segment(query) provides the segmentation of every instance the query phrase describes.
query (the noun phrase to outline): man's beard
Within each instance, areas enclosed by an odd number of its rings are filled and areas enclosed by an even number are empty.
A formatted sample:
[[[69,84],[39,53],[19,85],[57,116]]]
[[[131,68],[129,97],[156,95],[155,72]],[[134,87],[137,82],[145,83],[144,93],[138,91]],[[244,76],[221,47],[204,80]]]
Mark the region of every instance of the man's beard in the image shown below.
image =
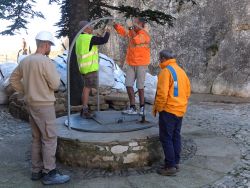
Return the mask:
[[[50,50],[46,52],[45,55],[48,56],[50,54]]]

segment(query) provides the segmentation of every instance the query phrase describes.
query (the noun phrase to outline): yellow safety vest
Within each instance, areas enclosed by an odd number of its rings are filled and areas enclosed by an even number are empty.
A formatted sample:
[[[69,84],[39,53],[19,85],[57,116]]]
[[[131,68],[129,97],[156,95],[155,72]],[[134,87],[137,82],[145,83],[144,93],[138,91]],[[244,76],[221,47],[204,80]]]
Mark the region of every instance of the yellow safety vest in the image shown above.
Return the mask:
[[[90,43],[93,36],[92,34],[82,34],[77,38],[76,43],[76,48],[75,48],[79,70],[81,74],[86,74],[91,72],[98,71],[99,67],[99,66],[98,59],[99,61],[98,49],[97,45],[93,45],[91,51],[89,51]]]

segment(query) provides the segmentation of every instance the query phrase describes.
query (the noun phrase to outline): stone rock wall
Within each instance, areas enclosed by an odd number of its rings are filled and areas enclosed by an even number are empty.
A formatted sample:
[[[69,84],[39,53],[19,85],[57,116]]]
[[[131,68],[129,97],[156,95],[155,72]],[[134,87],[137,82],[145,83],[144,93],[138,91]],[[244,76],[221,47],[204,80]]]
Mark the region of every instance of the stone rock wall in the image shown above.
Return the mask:
[[[121,92],[119,90],[108,88],[101,88],[100,86],[99,91],[99,109],[102,111],[113,109],[118,111],[127,109],[128,105],[129,105],[129,101],[127,93]],[[28,109],[26,104],[25,104],[23,95],[18,93],[19,92],[14,92],[9,98],[9,111],[13,116],[14,117],[28,121],[29,119]],[[55,103],[55,108],[56,116],[59,117],[63,116],[67,114],[67,93],[63,90],[64,91],[59,91],[55,93],[56,100]],[[91,111],[97,111],[98,109],[97,94],[97,90],[96,89],[92,89],[89,97],[89,101],[88,104]],[[80,112],[81,108],[82,110],[82,105],[78,105],[80,106],[71,106],[71,112],[74,113]]]
[[[60,137],[58,140],[57,157],[59,161],[71,166],[79,166],[89,168],[101,168],[113,170],[118,169],[124,168],[139,167],[147,166],[151,164],[156,161],[158,161],[163,157],[161,156],[162,152],[157,135],[156,137],[143,140],[137,140],[129,142],[123,142],[101,143],[97,143],[95,144],[86,142],[82,143],[78,141],[66,140]]]
[[[127,141],[101,142],[97,143],[89,142],[84,142],[77,140],[58,137],[57,158],[60,162],[70,166],[78,166],[93,169],[105,169],[109,171],[112,171],[120,169],[139,168],[147,166],[151,166],[154,164],[158,164],[162,162],[164,158],[163,151],[159,140],[158,135],[152,135],[144,139],[139,139]],[[197,146],[193,140],[183,137],[182,142],[181,163],[186,160],[194,156],[197,150]]]
[[[192,91],[196,93],[208,93],[246,97],[250,97],[250,30],[250,0],[244,0],[239,1],[229,0],[225,1],[217,0],[196,0],[197,4],[193,6],[189,3],[180,7],[174,3],[171,3],[167,0],[144,0],[145,4],[141,1],[121,0],[117,0],[111,4],[126,4],[137,6],[143,9],[161,10],[167,13],[171,13],[176,19],[174,23],[174,27],[170,28],[167,26],[161,26],[150,23],[150,33],[153,40],[151,44],[152,52],[152,63],[157,63],[159,51],[165,48],[170,49],[177,54],[177,58],[179,63],[186,71],[190,78],[192,85]],[[111,36],[111,40],[104,51],[112,57],[119,63],[124,62],[126,50],[124,40],[117,36],[114,31]]]

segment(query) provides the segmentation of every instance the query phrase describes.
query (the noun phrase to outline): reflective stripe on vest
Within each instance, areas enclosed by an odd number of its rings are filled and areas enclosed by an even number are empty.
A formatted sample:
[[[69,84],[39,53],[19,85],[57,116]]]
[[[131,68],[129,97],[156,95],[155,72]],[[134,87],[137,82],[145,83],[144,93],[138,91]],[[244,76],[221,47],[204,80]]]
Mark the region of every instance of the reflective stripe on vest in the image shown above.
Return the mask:
[[[94,51],[92,52],[87,53],[89,54],[81,55],[77,55],[77,57],[78,59],[82,59],[87,58],[96,54],[98,54],[98,52]]]
[[[97,59],[95,62],[94,60],[90,62],[87,62],[79,64],[79,68],[85,68],[92,65],[94,63],[98,63]]]
[[[75,48],[77,59],[79,70],[81,74],[86,74],[91,72],[98,71],[99,67],[98,60],[99,62],[98,47],[95,45],[93,45],[91,51],[89,51],[91,40],[93,36],[94,35],[88,34],[82,34],[77,38],[76,43],[76,48]]]
[[[131,48],[142,47],[149,48],[149,44],[131,44],[131,46],[130,44]]]
[[[174,97],[178,97],[178,82],[177,75],[175,69],[171,66],[169,64],[166,68],[169,70],[173,78],[174,82]]]

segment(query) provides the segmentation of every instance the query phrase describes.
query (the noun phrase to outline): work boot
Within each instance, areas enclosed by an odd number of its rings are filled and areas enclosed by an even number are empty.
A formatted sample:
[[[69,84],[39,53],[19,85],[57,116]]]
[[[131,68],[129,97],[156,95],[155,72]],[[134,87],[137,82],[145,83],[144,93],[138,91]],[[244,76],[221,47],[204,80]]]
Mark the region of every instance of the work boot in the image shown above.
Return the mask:
[[[80,113],[80,116],[85,119],[92,119],[94,116],[95,115],[91,113],[88,108],[83,108]]]
[[[63,175],[57,170],[55,169],[51,171],[42,178],[42,182],[44,185],[48,185],[63,184],[69,181],[70,179],[71,178],[67,175]]]
[[[180,170],[180,165],[178,164],[177,163],[175,167],[177,172],[181,171]]]
[[[157,171],[157,173],[163,176],[175,176],[177,172],[176,168],[174,167],[170,167],[168,168],[162,168]]]
[[[141,116],[146,114],[145,109],[145,107],[143,106],[140,107],[139,115]]]
[[[134,107],[130,107],[129,109],[122,111],[123,114],[136,115],[137,113],[136,108]]]
[[[42,172],[42,171],[37,172],[39,173],[32,172],[31,176],[31,180],[36,181],[41,179],[44,175]]]
[[[176,172],[180,172],[180,165],[178,164],[175,165],[176,171]],[[160,169],[165,169],[166,168],[164,164],[162,165],[160,165]]]

